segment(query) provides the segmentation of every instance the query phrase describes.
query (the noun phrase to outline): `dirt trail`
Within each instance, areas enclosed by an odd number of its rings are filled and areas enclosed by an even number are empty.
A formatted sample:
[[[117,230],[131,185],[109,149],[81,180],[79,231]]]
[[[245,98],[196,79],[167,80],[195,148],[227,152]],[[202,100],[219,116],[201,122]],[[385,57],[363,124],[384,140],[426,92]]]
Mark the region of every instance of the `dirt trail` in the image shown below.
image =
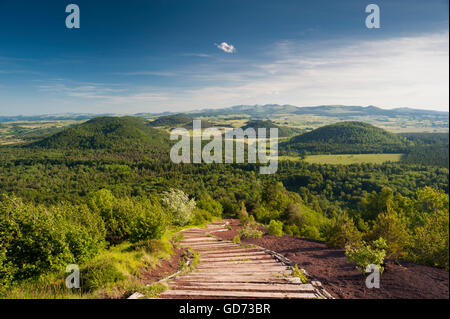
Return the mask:
[[[299,278],[292,276],[291,268],[283,257],[259,247],[246,246],[215,238],[213,233],[227,231],[225,221],[209,223],[206,228],[192,228],[183,231],[185,238],[180,244],[184,247],[190,247],[201,255],[194,271],[176,277],[169,283],[170,289],[160,294],[159,298],[271,298],[326,298],[331,297],[321,286],[319,282],[302,284]]]

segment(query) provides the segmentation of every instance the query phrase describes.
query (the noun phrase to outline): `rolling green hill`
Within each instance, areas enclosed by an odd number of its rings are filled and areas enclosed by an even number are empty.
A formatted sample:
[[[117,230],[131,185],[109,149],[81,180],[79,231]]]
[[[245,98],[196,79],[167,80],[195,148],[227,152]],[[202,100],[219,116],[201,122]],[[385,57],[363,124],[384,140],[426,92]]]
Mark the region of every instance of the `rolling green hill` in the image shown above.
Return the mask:
[[[166,147],[169,143],[168,134],[160,130],[151,127],[145,119],[134,117],[98,117],[76,126],[68,128],[42,140],[28,145],[31,146],[37,146],[47,148],[74,149],[112,149],[116,150],[127,149],[140,149],[152,147]]]
[[[341,122],[324,126],[307,133],[294,137],[289,141],[280,145],[287,150],[304,151],[315,153],[333,153],[337,154],[354,153],[394,153],[404,151],[406,146],[404,138],[367,123],[350,121],[352,122]]]
[[[178,127],[189,124],[190,122],[192,125],[192,118],[188,116],[186,116],[182,114],[177,114],[175,115],[168,115],[159,117],[155,120],[149,123],[150,126],[157,127],[165,126],[170,127]]]
[[[278,128],[278,136],[281,137],[289,137],[300,133],[302,131],[301,130],[285,126],[281,126],[277,125],[271,121],[269,120],[251,120],[246,123],[242,128],[242,129],[253,128],[256,130],[259,128],[267,128],[265,129],[274,128]]]

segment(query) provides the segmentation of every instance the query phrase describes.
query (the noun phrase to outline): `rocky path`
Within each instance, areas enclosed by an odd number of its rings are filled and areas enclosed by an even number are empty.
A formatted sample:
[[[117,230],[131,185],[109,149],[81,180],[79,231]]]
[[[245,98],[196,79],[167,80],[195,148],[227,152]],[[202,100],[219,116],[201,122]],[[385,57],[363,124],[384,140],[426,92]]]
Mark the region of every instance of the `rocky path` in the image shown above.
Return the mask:
[[[227,241],[221,241],[214,237],[214,233],[227,230],[225,222],[213,222],[205,228],[192,228],[184,231],[184,240],[180,243],[184,247],[189,247],[200,254],[199,260],[194,271],[174,277],[169,283],[170,289],[160,294],[159,298],[302,298],[329,298],[329,294],[323,289],[319,282],[314,282],[302,284],[299,278],[292,276],[291,268],[288,261],[272,252],[256,247],[245,246]]]

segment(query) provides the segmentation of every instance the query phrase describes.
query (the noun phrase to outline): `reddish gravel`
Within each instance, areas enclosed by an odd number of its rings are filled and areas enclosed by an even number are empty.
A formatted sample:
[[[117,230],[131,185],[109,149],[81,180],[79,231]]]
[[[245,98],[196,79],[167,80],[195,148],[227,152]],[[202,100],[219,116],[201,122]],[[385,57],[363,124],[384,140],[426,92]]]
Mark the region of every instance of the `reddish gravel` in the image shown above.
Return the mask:
[[[287,235],[280,237],[265,235],[261,238],[241,240],[246,244],[254,244],[279,253],[306,270],[310,277],[320,281],[324,286],[335,298],[360,299],[449,299],[449,273],[445,270],[419,265],[406,261],[387,261],[385,271],[381,277],[380,289],[370,289],[366,288],[364,279],[354,265],[348,262],[342,249],[330,249],[323,242]],[[237,233],[239,226],[239,220],[226,220],[231,223],[232,229],[225,232],[215,233],[216,236],[226,240],[231,240]]]
[[[175,273],[179,270],[180,264],[183,258],[182,256],[184,252],[184,248],[179,248],[174,251],[174,253],[171,258],[166,260],[163,260],[160,265],[150,271],[146,270],[142,271],[140,276],[142,281],[147,284],[150,284],[162,279]]]

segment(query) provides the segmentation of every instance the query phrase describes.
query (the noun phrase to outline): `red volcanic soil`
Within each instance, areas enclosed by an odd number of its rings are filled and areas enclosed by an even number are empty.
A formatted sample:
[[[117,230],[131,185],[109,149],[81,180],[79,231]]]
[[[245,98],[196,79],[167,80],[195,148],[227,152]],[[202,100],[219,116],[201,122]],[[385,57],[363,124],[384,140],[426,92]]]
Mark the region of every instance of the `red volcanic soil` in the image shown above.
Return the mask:
[[[185,250],[181,248],[176,248],[174,252],[170,259],[164,260],[154,269],[150,270],[145,270],[141,271],[141,277],[140,275],[141,280],[147,284],[150,284],[165,278],[175,273],[179,270],[181,261],[183,260],[183,254]]]
[[[306,271],[311,279],[320,281],[327,291],[336,298],[355,299],[449,299],[449,273],[444,270],[412,263],[408,261],[387,260],[385,270],[381,276],[379,289],[374,288],[368,289],[365,285],[365,279],[352,263],[347,262],[344,250],[328,248],[323,242],[287,235],[280,237],[266,235],[258,239],[243,239],[242,244],[253,244],[276,252],[288,258]],[[236,235],[239,228],[239,220],[229,220],[232,229],[227,231],[214,233],[216,237],[226,240],[231,240]]]

